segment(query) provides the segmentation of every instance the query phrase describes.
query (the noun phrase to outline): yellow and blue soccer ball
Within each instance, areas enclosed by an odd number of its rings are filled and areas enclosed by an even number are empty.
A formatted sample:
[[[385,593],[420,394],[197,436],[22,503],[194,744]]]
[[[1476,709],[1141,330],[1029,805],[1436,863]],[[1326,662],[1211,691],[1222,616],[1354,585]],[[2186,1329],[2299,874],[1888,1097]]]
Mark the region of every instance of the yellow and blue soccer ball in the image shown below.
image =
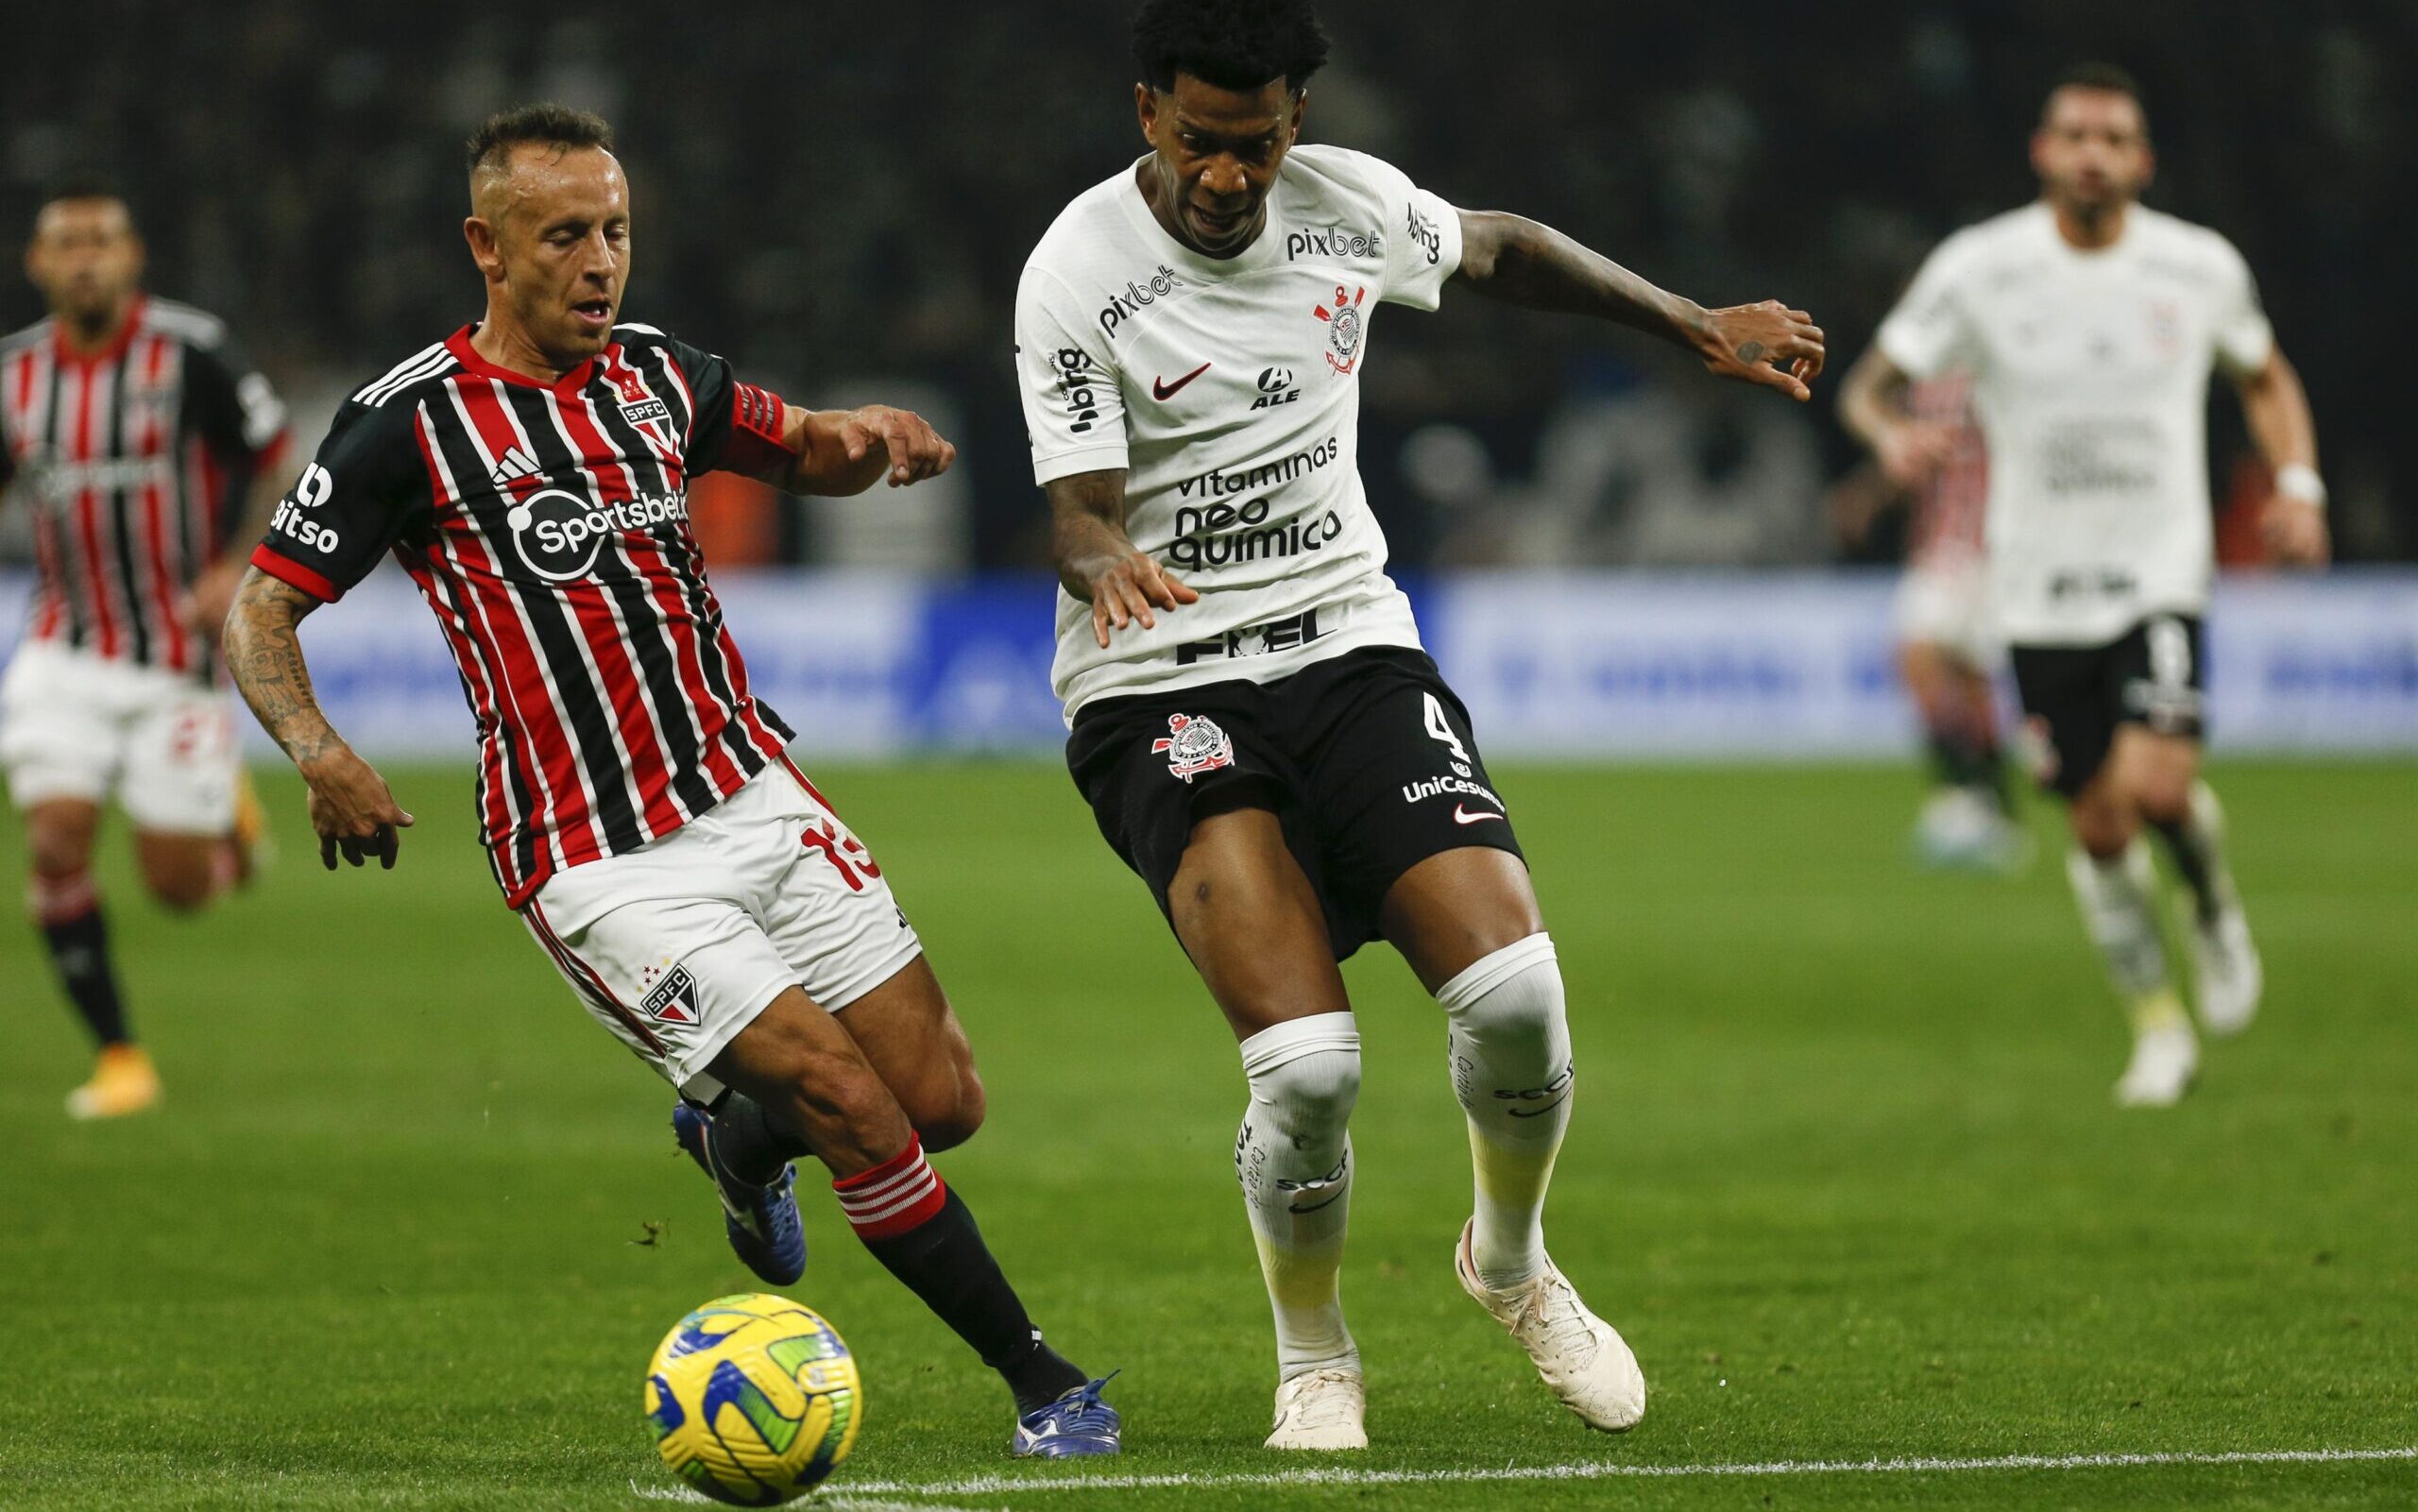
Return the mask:
[[[750,1293],[708,1300],[679,1321],[663,1339],[649,1366],[644,1395],[647,1419],[665,1464],[693,1488],[720,1502],[751,1506],[775,1505],[799,1496],[825,1480],[848,1454],[860,1426],[863,1399],[856,1360],[834,1329],[813,1310],[781,1297]]]

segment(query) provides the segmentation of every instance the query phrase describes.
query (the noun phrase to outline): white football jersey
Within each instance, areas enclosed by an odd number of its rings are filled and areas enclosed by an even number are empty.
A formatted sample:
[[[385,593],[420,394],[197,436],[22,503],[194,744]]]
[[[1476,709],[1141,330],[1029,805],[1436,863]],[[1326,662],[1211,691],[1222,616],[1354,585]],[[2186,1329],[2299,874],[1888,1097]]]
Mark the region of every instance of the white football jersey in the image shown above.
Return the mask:
[[[1072,201],[1028,260],[1016,305],[1017,361],[1037,483],[1097,470],[1126,468],[1127,529],[1133,542],[1202,595],[1197,603],[1156,612],[1157,628],[1115,630],[1105,652],[1094,640],[1090,605],[1060,591],[1052,683],[1069,717],[1090,699],[1236,679],[1270,682],[1350,649],[1420,644],[1408,601],[1387,575],[1388,545],[1366,499],[1357,466],[1359,387],[1377,304],[1388,301],[1431,310],[1460,260],[1459,222],[1454,208],[1375,158],[1330,146],[1297,146],[1287,156],[1268,199],[1266,226],[1244,252],[1224,261],[1201,256],[1169,235],[1149,212],[1132,165]]]
[[[1934,251],[1878,333],[1879,348],[1897,367],[1918,380],[1954,367],[1968,371],[1988,456],[1987,549],[1992,616],[2001,636],[2017,645],[2106,643],[2153,613],[2204,611],[2214,566],[2205,423],[2211,365],[2239,375],[2264,366],[2273,341],[2245,262],[2220,233],[2134,204],[2116,244],[2089,252],[2066,243],[2048,206],[2036,203],[1956,232]]]

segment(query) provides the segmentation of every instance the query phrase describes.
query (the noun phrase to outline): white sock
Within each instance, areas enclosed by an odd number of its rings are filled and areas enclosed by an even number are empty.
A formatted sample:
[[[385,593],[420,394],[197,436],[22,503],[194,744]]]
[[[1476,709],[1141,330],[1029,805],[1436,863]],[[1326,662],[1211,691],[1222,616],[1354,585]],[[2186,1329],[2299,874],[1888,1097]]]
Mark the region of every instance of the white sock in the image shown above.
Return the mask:
[[[1502,1291],[1534,1279],[1545,1265],[1541,1212],[1569,1117],[1575,1080],[1563,988],[1551,938],[1541,932],[1480,959],[1436,994],[1447,1015],[1450,1068],[1455,1091],[1467,1115],[1475,1180],[1472,1255],[1482,1283]]]
[[[1359,1039],[1352,1013],[1334,1011],[1282,1023],[1243,1041],[1240,1049],[1252,1097],[1238,1134],[1235,1159],[1274,1315],[1281,1382],[1314,1369],[1359,1370],[1359,1356],[1341,1313],[1338,1278],[1349,1211],[1351,1158],[1347,1128],[1360,1082]]]
[[[2077,848],[2068,855],[2068,874],[2087,934],[2103,954],[2113,985],[2139,1025],[2143,1005],[2171,996],[2166,956],[2154,901],[2154,875],[2148,848],[2137,837],[2120,857],[2101,860]],[[2168,1016],[2161,1011],[2153,1015],[2161,1022]]]

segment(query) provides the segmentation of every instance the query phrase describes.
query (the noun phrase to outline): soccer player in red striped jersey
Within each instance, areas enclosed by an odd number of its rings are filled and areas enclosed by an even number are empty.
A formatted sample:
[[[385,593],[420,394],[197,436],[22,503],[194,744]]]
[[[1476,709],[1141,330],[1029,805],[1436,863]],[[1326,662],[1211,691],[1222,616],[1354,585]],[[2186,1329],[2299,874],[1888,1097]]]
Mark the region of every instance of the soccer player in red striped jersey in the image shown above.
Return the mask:
[[[91,863],[103,806],[113,794],[132,821],[139,869],[151,894],[175,912],[194,912],[247,869],[249,834],[232,709],[216,676],[215,637],[244,559],[226,548],[264,525],[282,480],[276,467],[287,438],[282,403],[213,315],[143,292],[144,248],[125,201],[94,183],[62,187],[39,209],[26,265],[49,308],[45,318],[0,341],[0,479],[31,511],[40,573],[26,632],[0,686],[0,767],[26,824],[32,872],[28,904],[68,995],[99,1045],[94,1074],[67,1098],[72,1116],[111,1117],[145,1110],[160,1098],[159,1075],[128,1027]]]
[[[874,858],[784,754],[792,732],[753,695],[687,522],[688,482],[705,470],[732,470],[800,493],[844,495],[936,476],[955,453],[919,416],[891,408],[809,413],[735,377],[727,363],[644,325],[618,323],[631,247],[626,186],[604,121],[559,106],[532,106],[491,118],[468,146],[472,211],[464,230],[488,293],[485,318],[408,358],[352,394],[255,552],[228,627],[229,658],[245,697],[305,777],[324,862],[393,861],[410,816],[317,709],[294,631],[392,552],[417,582],[452,648],[479,732],[478,813],[503,895],[595,1018],[679,1089],[674,1132],[718,1186],[735,1250],[767,1283],[794,1283],[806,1264],[790,1161],[809,1152],[829,1167],[838,1201],[861,1241],[1006,1379],[1018,1402],[1013,1451],[1054,1457],[1117,1451],[1118,1421],[1093,1381],[1044,1344],[960,1199],[925,1158],[971,1135],[984,1107],[967,1040]]]

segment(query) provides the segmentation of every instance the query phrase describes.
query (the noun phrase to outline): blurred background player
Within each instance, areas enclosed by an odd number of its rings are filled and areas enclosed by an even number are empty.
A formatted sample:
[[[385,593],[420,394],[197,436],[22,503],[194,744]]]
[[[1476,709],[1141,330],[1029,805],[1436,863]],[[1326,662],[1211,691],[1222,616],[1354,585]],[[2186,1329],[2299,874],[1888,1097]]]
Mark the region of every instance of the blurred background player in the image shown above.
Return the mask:
[[[1997,709],[1994,674],[2004,661],[1988,625],[1983,537],[1987,482],[1986,450],[1970,409],[1970,380],[1951,371],[1907,386],[1907,419],[1886,433],[1887,449],[1840,480],[1831,492],[1832,517],[1849,544],[1862,544],[1885,512],[1907,512],[1905,561],[1894,605],[1898,671],[1923,724],[1934,781],[1914,833],[1917,854],[1930,864],[2011,871],[2027,859],[2027,838],[2015,820]]]
[[[39,209],[25,263],[50,314],[0,342],[0,487],[12,482],[32,515],[40,572],[25,636],[0,686],[0,766],[28,829],[30,910],[68,996],[100,1047],[93,1078],[69,1095],[67,1111],[77,1118],[116,1116],[152,1107],[162,1095],[157,1072],[128,1026],[92,864],[103,804],[113,794],[131,821],[140,873],[154,898],[179,914],[196,910],[247,872],[260,817],[243,780],[231,705],[218,679],[217,635],[244,560],[230,545],[265,528],[286,439],[284,406],[213,316],[142,291],[145,253],[126,202],[98,183],[59,189]]]
[[[1044,1343],[962,1200],[925,1158],[973,1135],[985,1107],[967,1038],[877,863],[785,754],[793,732],[753,695],[688,521],[690,479],[732,470],[798,494],[850,495],[942,474],[955,450],[917,416],[887,407],[812,413],[736,377],[730,364],[644,325],[618,322],[632,248],[627,186],[604,119],[557,105],[534,105],[490,117],[468,144],[468,249],[486,287],[485,317],[423,348],[352,394],[253,556],[227,631],[230,658],[244,697],[304,777],[324,862],[393,861],[411,815],[320,711],[295,632],[301,618],[340,598],[391,552],[405,564],[444,629],[481,734],[476,809],[503,895],[591,1015],[675,1088],[674,1137],[718,1188],[733,1249],[767,1283],[794,1283],[807,1264],[792,1160],[814,1155],[860,1241],[1000,1375],[1017,1403],[1012,1452],[1047,1457],[1117,1453],[1120,1422],[1094,1382]]]
[[[2138,204],[2154,165],[2139,88],[2122,70],[2091,64],[2067,73],[2051,92],[2031,145],[2041,198],[1953,235],[1933,252],[1842,389],[1846,424],[1882,457],[1922,450],[1901,395],[1906,382],[1953,369],[1970,372],[1990,461],[1987,556],[1993,623],[2009,643],[2023,708],[2046,746],[2042,781],[2067,800],[2075,845],[2068,868],[2087,931],[2103,955],[2135,1029],[2135,1050],[2114,1094],[2126,1106],[2167,1106],[2181,1098],[2197,1074],[2198,1042],[2169,974],[2143,825],[2157,830],[2191,896],[2188,921],[2201,1023],[2212,1033],[2238,1033],[2256,1012],[2263,973],[2222,847],[2222,811],[2198,772],[2205,681],[2202,624],[2214,569],[2205,418],[2210,366],[2233,379],[2250,432],[2275,479],[2262,519],[2272,552],[2283,563],[2323,563],[2329,550],[2311,416],[2298,378],[2276,346],[2245,262],[2222,235]]]
[[[1824,350],[1809,317],[1772,302],[1712,311],[1666,292],[1549,229],[1509,214],[1461,211],[1379,159],[1330,145],[1299,144],[1307,80],[1327,60],[1328,42],[1306,0],[1148,0],[1134,18],[1135,109],[1148,153],[1072,201],[1030,257],[1017,300],[1015,334],[1036,477],[1051,502],[1060,584],[1053,684],[1069,719],[1068,763],[1106,841],[1147,885],[1239,1042],[1250,1097],[1234,1155],[1274,1315],[1279,1367],[1271,1450],[1366,1449],[1364,1373],[1337,1291],[1353,1174],[1348,1127],[1360,1081],[1359,1036],[1337,962],[1383,937],[1439,1001],[1473,1156],[1475,1203],[1453,1253],[1458,1283],[1525,1351],[1544,1383],[1591,1428],[1621,1432],[1643,1417],[1646,1383],[1626,1343],[1585,1304],[1544,1249],[1541,1214],[1572,1105],[1575,1079],[1560,970],[1505,804],[1487,774],[1466,710],[1425,651],[1360,477],[1360,378],[1381,305],[1434,310],[1449,281],[1515,305],[1615,321],[1666,341],[1716,374],[1807,398]]]

